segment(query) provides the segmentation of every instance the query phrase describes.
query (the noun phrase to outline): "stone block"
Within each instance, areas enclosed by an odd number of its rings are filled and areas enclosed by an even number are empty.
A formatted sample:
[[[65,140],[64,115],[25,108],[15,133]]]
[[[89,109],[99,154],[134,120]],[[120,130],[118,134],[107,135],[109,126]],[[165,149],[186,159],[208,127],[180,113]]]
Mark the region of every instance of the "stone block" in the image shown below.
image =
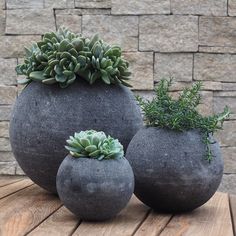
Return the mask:
[[[82,31],[85,36],[91,36],[97,33],[107,42],[113,44],[117,44],[121,46],[124,51],[136,51],[138,47],[138,16],[119,16],[97,15],[83,15],[82,22]]]
[[[84,8],[82,9],[59,9],[55,10],[55,14],[58,15],[79,15],[77,16],[86,15],[110,15],[111,11],[110,9],[104,9],[90,8],[92,9],[88,8]]]
[[[130,71],[132,72],[130,84],[132,85],[134,90],[153,90],[154,81],[153,80],[153,53],[149,52],[132,52],[128,53],[124,54],[125,59],[129,61],[130,63]]]
[[[73,8],[75,7],[74,2],[74,0],[55,0],[57,1],[53,0],[44,0],[45,9],[46,8],[62,9],[67,8]]]
[[[227,91],[235,91],[236,89],[236,83],[222,83],[222,90]]]
[[[0,36],[0,57],[8,58],[13,57],[20,57],[24,55],[24,46],[26,46],[26,47],[32,44],[32,41],[39,41],[41,38],[41,36],[25,35],[23,36]]]
[[[12,107],[7,105],[2,106],[1,104],[0,109],[0,121],[8,121],[10,118],[11,111]]]
[[[6,0],[6,5],[7,9],[30,9],[32,8],[37,9],[41,8],[41,10],[44,6],[44,0]]]
[[[199,45],[214,46],[231,47],[235,47],[236,45],[236,36],[234,32],[235,32],[236,28],[236,18],[232,17],[207,17],[203,16],[199,18]]]
[[[221,146],[228,147],[236,147],[236,121],[234,120],[228,120],[230,121],[225,121],[223,125],[223,130],[221,130],[215,133],[215,136],[216,138],[219,142]]]
[[[218,189],[218,191],[225,192],[232,194],[236,194],[236,174],[224,174],[223,177],[222,181]]]
[[[15,167],[15,162],[0,162],[0,175],[14,175],[15,173],[16,165]]]
[[[229,16],[236,16],[236,0],[228,0],[228,12]]]
[[[236,60],[236,55],[226,54],[215,54],[199,53],[194,55],[194,79],[197,80],[222,81],[223,82],[235,82]]]
[[[224,161],[224,172],[227,173],[236,173],[236,147],[222,147],[221,150]]]
[[[111,13],[115,15],[123,15],[127,14],[131,15],[148,14],[170,14],[170,1],[168,0],[157,0],[159,1],[153,0],[145,0],[141,1],[133,0],[125,1],[127,0],[112,0],[112,9]]]
[[[185,14],[198,15],[217,16],[226,16],[227,14],[227,0],[171,0],[171,9],[173,14],[180,14],[187,15]]]
[[[14,161],[15,163],[15,159],[14,156],[12,152],[0,152],[0,162],[13,162]]]
[[[9,122],[5,121],[0,121],[0,137],[4,137],[7,138],[9,137]]]
[[[157,53],[155,54],[154,75],[154,80],[159,82],[162,78],[166,78],[173,77],[175,81],[192,81],[193,60],[193,55],[184,53],[172,54]]]
[[[218,92],[214,93],[214,104],[213,109],[214,107],[214,113],[218,113],[223,111],[225,106],[227,106],[229,107],[232,114],[230,115],[230,119],[233,115],[235,118],[236,114],[236,91],[232,91],[234,92]]]
[[[202,84],[202,90],[207,91],[217,91],[222,90],[222,84],[221,82],[207,81],[203,81]],[[172,85],[170,89],[170,91],[181,91],[185,88],[187,87],[191,87],[193,83],[194,82],[178,82],[174,80]]]
[[[10,143],[9,138],[0,138],[0,152],[10,152],[11,151],[11,147]]]
[[[139,49],[142,51],[147,51],[151,50],[161,52],[186,52],[190,51],[192,52],[198,50],[198,16],[192,16],[170,15],[169,16],[163,15],[154,15],[152,16],[140,16],[139,39]]]
[[[55,29],[55,23],[54,14],[52,9],[27,9],[27,15],[25,9],[18,9],[14,10],[7,10],[6,27],[6,33],[9,34],[39,34],[43,34],[49,31],[54,31]]]
[[[5,33],[6,18],[5,17],[5,10],[0,9],[0,35],[4,35]]]
[[[16,164],[16,175],[25,175],[25,173],[24,172],[18,164]]]
[[[201,115],[208,116],[213,114],[213,92],[211,91],[201,91],[201,102],[197,108],[197,109]]]
[[[17,90],[15,86],[0,86],[0,105],[4,105],[13,104],[14,100],[15,101],[17,93]]]
[[[214,53],[221,53],[236,54],[236,47],[223,47],[217,46],[219,47],[215,46],[199,46],[199,52]]]
[[[111,8],[111,0],[75,0],[75,7],[78,8]]]
[[[64,14],[57,14],[56,17],[56,24],[58,29],[61,26],[63,26],[67,28],[73,32],[76,33],[81,33],[82,16],[78,15]]]
[[[15,68],[17,64],[17,59],[13,58],[7,59],[0,58],[0,72],[1,70],[0,77],[0,85],[16,85],[16,80],[17,76],[15,70]]]

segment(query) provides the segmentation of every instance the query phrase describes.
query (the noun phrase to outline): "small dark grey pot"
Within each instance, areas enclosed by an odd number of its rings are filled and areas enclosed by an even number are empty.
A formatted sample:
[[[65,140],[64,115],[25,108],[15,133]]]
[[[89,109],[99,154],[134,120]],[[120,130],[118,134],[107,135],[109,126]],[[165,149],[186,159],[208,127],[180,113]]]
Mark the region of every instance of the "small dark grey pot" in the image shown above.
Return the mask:
[[[210,163],[205,159],[206,151],[206,146],[202,140],[202,135],[199,131],[195,130],[183,132],[178,132],[166,129],[160,129],[151,127],[142,129],[136,134],[129,145],[126,155],[133,169],[135,177],[135,195],[144,203],[157,211],[170,212],[179,212],[190,211],[200,206],[209,200],[213,195],[217,189],[221,181],[223,173],[223,162],[221,158],[220,148],[217,142],[210,145],[214,157]]]
[[[124,158],[113,160],[104,160],[100,161],[96,159],[86,158],[75,158],[69,155],[68,155],[60,165],[57,176],[57,188],[60,199],[68,209],[81,219],[92,221],[100,221],[109,219],[113,217],[123,209],[127,204],[132,195],[134,188],[134,177],[132,169],[128,161]]]
[[[142,126],[142,120],[140,112],[133,95],[129,89],[123,86],[115,85],[107,85],[101,82],[90,85],[82,79],[79,79],[68,87],[64,89],[60,88],[57,84],[53,85],[45,85],[41,83],[33,82],[28,85],[22,92],[15,103],[10,124],[10,141],[15,158],[23,170],[35,183],[49,191],[56,193],[56,176],[58,168],[67,153],[64,147],[66,139],[75,132],[91,129],[104,132],[120,140],[126,150],[131,139]]]

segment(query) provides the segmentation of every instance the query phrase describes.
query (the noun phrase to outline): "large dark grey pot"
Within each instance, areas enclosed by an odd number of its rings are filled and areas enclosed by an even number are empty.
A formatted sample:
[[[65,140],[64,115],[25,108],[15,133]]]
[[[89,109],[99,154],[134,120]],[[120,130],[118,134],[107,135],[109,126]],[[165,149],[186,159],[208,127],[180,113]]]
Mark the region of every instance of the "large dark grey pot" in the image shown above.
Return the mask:
[[[41,83],[33,82],[28,85],[22,92],[15,103],[10,124],[10,140],[13,152],[17,161],[23,170],[35,183],[49,191],[56,193],[56,174],[59,166],[67,153],[64,147],[66,139],[75,132],[83,130],[94,129],[98,131],[103,131],[115,138],[119,139],[126,149],[130,141],[135,134],[142,126],[142,120],[140,112],[133,95],[129,89],[123,86],[113,85],[107,85],[101,82],[98,82],[91,86],[85,81],[78,79],[75,83],[62,90],[57,84],[53,85],[45,85]]]
[[[136,134],[130,143],[126,155],[133,169],[135,177],[135,193],[138,198],[147,205],[156,210],[167,212],[180,212],[192,210],[200,206],[210,199],[217,189],[221,181],[223,172],[223,162],[221,158],[220,148],[218,143],[211,144],[210,147],[214,156],[210,163],[205,159],[206,151],[206,146],[202,140],[202,134],[196,130],[182,132],[178,132],[170,130],[154,128],[151,127],[142,129]]]
[[[132,195],[134,188],[134,177],[132,169],[129,163],[125,158],[110,160],[104,160],[100,161],[96,159],[86,158],[75,158],[68,155],[61,164],[57,176],[57,188],[59,196],[61,200],[67,208],[81,219],[86,220],[95,221],[106,220],[112,218],[124,208],[127,204]]]

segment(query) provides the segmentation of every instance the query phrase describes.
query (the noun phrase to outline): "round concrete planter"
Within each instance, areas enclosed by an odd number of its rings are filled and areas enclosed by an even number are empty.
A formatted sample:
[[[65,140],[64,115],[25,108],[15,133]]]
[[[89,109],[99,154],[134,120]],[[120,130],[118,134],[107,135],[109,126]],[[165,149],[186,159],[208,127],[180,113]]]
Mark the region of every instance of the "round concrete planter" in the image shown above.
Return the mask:
[[[142,118],[133,96],[129,89],[123,86],[113,85],[107,85],[101,82],[98,82],[91,86],[86,81],[78,80],[74,84],[62,90],[57,84],[53,85],[45,85],[41,83],[33,82],[28,85],[22,92],[15,103],[10,124],[10,139],[13,152],[17,161],[23,170],[35,183],[49,191],[56,193],[56,174],[59,166],[67,152],[64,147],[66,139],[75,132],[83,130],[94,129],[98,131],[103,131],[115,138],[118,138],[126,150],[130,141],[135,134],[142,126]]]
[[[192,210],[200,206],[210,199],[217,189],[222,178],[223,170],[223,162],[221,158],[220,149],[218,143],[211,144],[211,149],[214,155],[210,164],[205,158],[206,150],[206,146],[202,141],[202,135],[196,130],[181,132],[177,132],[165,129],[151,128],[143,128],[136,134],[130,143],[126,155],[133,169],[135,177],[135,193],[138,198],[147,205],[156,210],[167,212],[180,212]]]
[[[57,176],[57,188],[59,196],[62,201],[67,208],[81,219],[85,220],[96,221],[106,220],[112,218],[124,208],[127,204],[132,195],[134,188],[134,177],[132,169],[128,161],[124,158],[115,160],[109,159],[100,161],[96,159],[86,158],[75,158],[68,155],[61,164]]]

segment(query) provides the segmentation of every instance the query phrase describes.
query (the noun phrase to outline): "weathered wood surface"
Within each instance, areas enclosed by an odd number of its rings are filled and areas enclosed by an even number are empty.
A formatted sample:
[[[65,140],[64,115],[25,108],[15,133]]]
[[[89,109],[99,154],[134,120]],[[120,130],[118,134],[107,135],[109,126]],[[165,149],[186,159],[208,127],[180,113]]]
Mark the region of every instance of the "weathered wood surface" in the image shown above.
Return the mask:
[[[158,213],[151,210],[143,204],[134,196],[133,196],[128,205],[118,216],[111,220],[104,222],[84,222],[77,218],[63,206],[57,196],[48,193],[34,184],[28,178],[8,177],[0,177],[0,236],[19,236],[23,235],[38,236],[98,236],[180,236],[233,236],[236,223],[236,196],[230,196],[226,193],[221,193],[217,192],[206,204],[192,212],[188,213],[175,215]]]

